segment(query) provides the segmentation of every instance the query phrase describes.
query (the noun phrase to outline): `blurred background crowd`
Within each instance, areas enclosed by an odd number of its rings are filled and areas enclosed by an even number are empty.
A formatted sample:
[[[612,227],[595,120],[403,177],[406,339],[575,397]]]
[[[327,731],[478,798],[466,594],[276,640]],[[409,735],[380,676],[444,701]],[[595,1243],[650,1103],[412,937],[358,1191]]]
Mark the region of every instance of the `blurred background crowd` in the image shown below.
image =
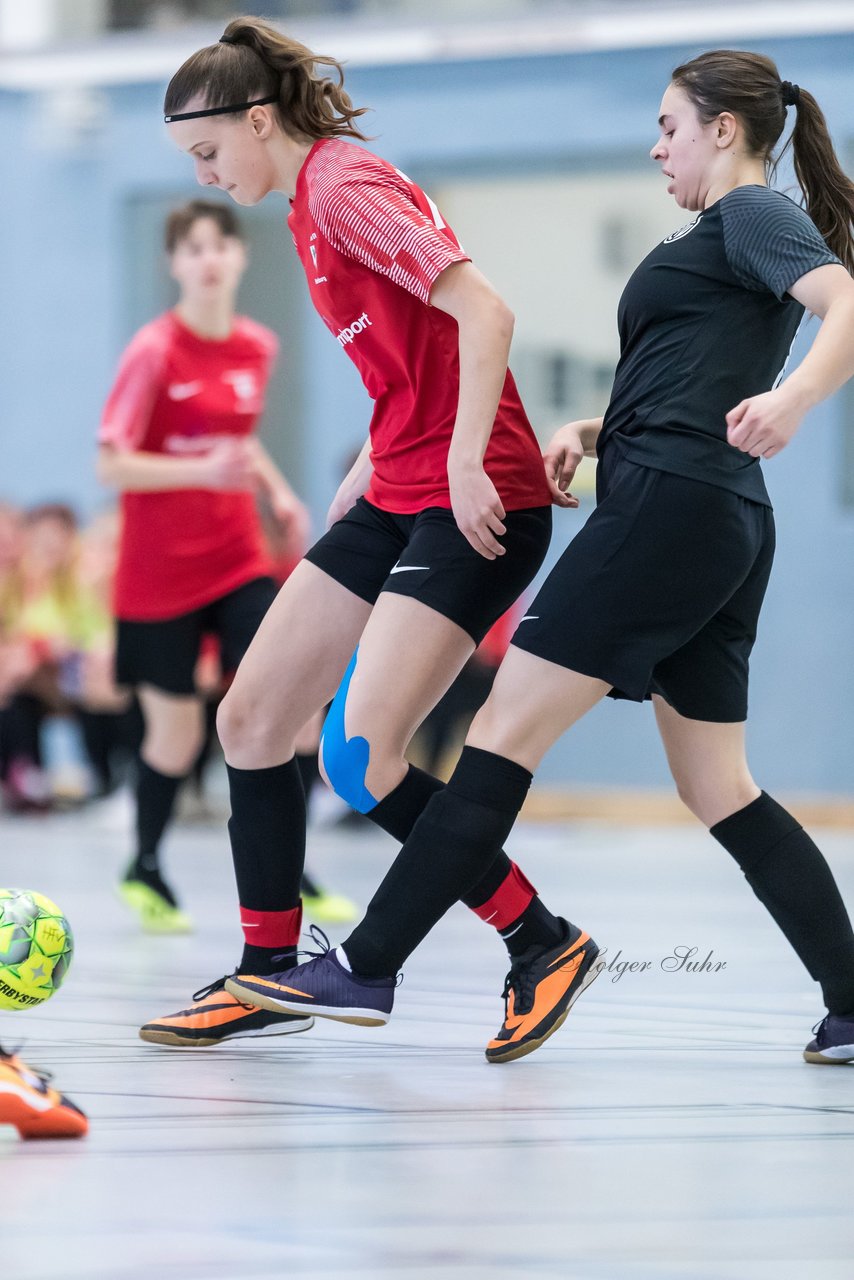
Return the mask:
[[[110,604],[118,531],[116,514],[108,509],[81,526],[72,507],[58,501],[22,509],[0,501],[0,777],[5,808],[29,812],[110,793],[122,777],[138,745],[141,730],[138,711],[129,692],[116,687],[113,676],[113,625]]]

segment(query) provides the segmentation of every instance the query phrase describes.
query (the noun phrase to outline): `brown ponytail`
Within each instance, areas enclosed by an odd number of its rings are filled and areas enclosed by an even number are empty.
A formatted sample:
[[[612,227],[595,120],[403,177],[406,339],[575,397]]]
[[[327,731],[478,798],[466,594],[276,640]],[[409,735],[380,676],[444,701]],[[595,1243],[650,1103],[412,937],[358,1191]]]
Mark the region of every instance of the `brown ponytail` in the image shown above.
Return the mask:
[[[849,271],[854,273],[854,185],[843,171],[836,156],[824,116],[814,97],[805,90],[782,82],[773,60],[755,53],[729,50],[707,52],[673,70],[672,83],[683,90],[694,104],[701,119],[708,123],[724,111],[740,119],[749,151],[765,160],[767,176],[771,181],[786,150],[791,146],[795,175],[804,194],[807,212],[828,245]],[[772,153],[786,125],[786,104],[797,112],[793,133],[775,159]]]
[[[343,69],[335,59],[320,56],[256,17],[242,17],[230,21],[219,43],[199,50],[182,65],[169,82],[164,103],[165,115],[179,114],[191,100],[200,97],[208,109],[274,96],[283,128],[292,135],[313,140],[344,136],[367,140],[353,121],[368,109],[354,108],[343,86]],[[317,67],[332,68],[335,79],[317,73]]]
[[[822,110],[811,93],[800,88],[796,108],[796,122],[789,140],[777,160],[776,164],[791,145],[795,173],[806,200],[807,211],[828,245],[850,272],[854,273],[854,243],[852,239],[852,222],[854,218],[854,186],[839,164]]]

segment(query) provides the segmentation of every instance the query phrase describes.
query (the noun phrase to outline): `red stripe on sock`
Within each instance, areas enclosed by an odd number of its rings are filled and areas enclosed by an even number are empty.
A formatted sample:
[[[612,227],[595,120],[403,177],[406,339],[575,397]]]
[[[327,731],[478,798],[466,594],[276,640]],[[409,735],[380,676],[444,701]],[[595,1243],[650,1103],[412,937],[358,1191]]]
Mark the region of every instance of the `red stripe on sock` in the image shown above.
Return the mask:
[[[297,946],[300,935],[302,920],[302,904],[288,911],[270,912],[256,911],[240,906],[241,925],[243,929],[245,940],[249,945],[270,948]]]
[[[537,894],[536,890],[516,864],[512,862],[510,871],[495,893],[482,905],[474,909],[476,915],[484,921],[499,930],[505,929],[520,917]]]

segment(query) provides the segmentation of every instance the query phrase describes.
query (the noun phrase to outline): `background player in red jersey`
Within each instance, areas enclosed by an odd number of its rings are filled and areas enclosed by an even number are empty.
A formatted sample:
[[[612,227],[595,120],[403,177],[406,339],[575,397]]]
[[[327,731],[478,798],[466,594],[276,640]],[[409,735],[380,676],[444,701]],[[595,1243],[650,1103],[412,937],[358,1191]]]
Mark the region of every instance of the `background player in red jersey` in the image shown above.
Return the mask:
[[[331,506],[331,527],[290,576],[257,634],[220,709],[219,729],[229,769],[232,815],[230,826],[246,941],[240,971],[265,977],[292,965],[300,929],[299,881],[304,857],[304,803],[293,751],[301,725],[335,695],[322,740],[323,770],[340,795],[396,838],[404,839],[441,783],[407,764],[403,754],[416,728],[453,681],[487,631],[528,585],[544,558],[550,535],[550,496],[538,445],[507,367],[514,317],[469,259],[429,198],[405,175],[347,138],[362,138],[351,102],[341,87],[341,68],[254,18],[230,22],[220,42],[192,55],[166,90],[166,119],[173,141],[193,159],[199,183],[226,190],[237,203],[254,205],[274,191],[291,196],[289,224],[315,306],[338,343],[358,368],[374,404],[369,438]],[[510,949],[586,936],[548,912],[519,870],[504,855],[463,899],[505,935]],[[181,1023],[184,1013],[142,1029],[150,1040]],[[437,876],[453,873],[439,846],[430,854]]]
[[[136,687],[145,722],[137,791],[137,851],[120,889],[150,931],[176,931],[190,926],[159,870],[159,847],[180,785],[199,753],[204,733],[204,708],[194,684],[194,672],[203,634],[218,635],[225,670],[235,668],[276,593],[255,500],[260,490],[295,546],[302,546],[307,526],[305,510],[254,435],[277,346],[277,337],[256,322],[234,314],[236,293],[246,265],[246,252],[236,217],[228,206],[196,200],[168,216],[165,243],[180,294],[176,307],[143,327],[126,349],[103,415],[98,466],[101,480],[121,491],[122,523],[114,602],[118,624],[116,669],[120,683]]]

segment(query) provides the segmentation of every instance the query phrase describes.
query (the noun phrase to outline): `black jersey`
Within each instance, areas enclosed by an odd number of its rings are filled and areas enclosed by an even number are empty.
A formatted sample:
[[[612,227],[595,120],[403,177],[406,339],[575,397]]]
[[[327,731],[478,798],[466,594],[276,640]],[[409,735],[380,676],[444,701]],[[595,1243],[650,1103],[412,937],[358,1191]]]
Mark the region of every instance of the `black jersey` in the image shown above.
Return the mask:
[[[599,453],[612,442],[632,462],[718,485],[744,497],[770,505],[758,461],[727,443],[725,414],[745,398],[771,389],[783,371],[804,310],[786,291],[802,276],[817,267],[838,262],[805,212],[785,195],[759,185],[734,189],[656,247],[632,274],[620,301],[618,316],[621,351],[611,399],[599,438]]]

